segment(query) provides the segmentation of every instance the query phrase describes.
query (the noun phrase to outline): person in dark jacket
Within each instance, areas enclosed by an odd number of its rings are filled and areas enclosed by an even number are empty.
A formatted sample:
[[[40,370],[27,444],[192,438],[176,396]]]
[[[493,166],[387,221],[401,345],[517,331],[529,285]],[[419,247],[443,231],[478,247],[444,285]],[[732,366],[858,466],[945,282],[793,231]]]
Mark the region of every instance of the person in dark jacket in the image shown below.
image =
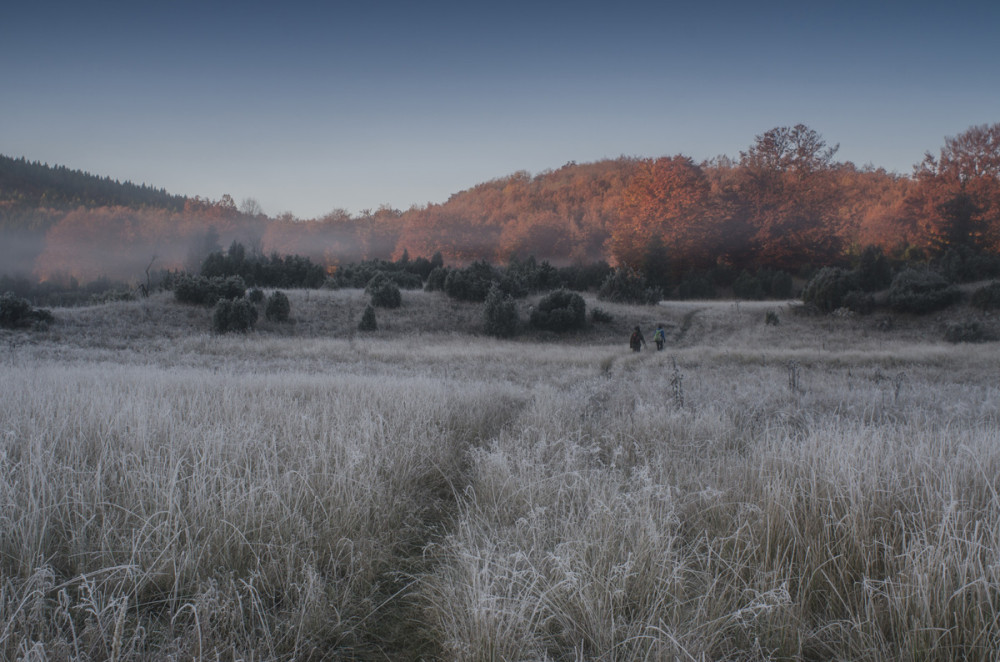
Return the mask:
[[[643,335],[640,330],[640,326],[636,326],[630,337],[629,344],[630,348],[635,352],[639,352],[646,343]]]

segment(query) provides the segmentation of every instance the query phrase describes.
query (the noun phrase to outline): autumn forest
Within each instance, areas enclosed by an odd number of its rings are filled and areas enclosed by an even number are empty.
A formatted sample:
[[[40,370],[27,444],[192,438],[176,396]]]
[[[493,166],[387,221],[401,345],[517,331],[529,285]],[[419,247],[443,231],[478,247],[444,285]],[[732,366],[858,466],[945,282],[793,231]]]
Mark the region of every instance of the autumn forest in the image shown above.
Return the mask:
[[[29,275],[38,280],[138,279],[147,268],[196,270],[202,257],[234,240],[257,252],[304,255],[328,269],[365,259],[441,254],[448,264],[465,264],[481,259],[496,263],[531,255],[558,265],[603,261],[640,267],[652,249],[665,256],[675,277],[721,264],[737,269],[781,269],[793,272],[847,261],[871,245],[898,259],[930,259],[952,248],[1000,254],[1000,124],[973,126],[930,153],[907,175],[836,160],[838,148],[809,126],[777,127],[757,136],[737,158],[721,157],[700,163],[682,155],[653,158],[623,157],[591,163],[574,163],[533,175],[520,171],[454,194],[446,202],[400,210],[385,207],[356,214],[336,209],[322,218],[303,220],[286,213],[267,217],[252,198],[237,202],[227,195],[218,201],[172,195],[162,190],[14,158],[0,157],[0,274]]]

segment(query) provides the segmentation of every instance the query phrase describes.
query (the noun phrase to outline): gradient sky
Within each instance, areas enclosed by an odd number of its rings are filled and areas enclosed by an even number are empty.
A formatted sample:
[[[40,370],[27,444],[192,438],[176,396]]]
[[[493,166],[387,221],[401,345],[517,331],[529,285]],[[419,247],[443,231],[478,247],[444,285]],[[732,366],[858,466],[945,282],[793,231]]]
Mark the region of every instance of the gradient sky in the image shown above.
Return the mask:
[[[946,139],[974,125],[1000,122],[1000,2],[946,2],[629,2],[350,2],[51,2],[12,2],[0,12],[0,153],[160,187],[181,195],[255,197],[270,216],[288,211],[301,218],[315,218],[341,207],[353,213],[385,204],[401,209],[445,201],[452,193],[519,170],[537,172],[604,158],[684,154],[699,161],[722,154],[736,157],[769,128],[805,123],[840,148],[836,158],[908,174],[926,151],[937,153]]]

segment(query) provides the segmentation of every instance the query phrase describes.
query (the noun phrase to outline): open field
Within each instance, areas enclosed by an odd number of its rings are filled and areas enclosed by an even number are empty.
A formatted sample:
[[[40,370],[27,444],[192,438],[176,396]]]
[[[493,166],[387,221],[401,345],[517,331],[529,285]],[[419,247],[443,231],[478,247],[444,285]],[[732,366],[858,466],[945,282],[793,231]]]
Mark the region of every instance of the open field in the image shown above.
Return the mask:
[[[613,314],[616,321],[567,338],[529,334],[503,343],[477,335],[479,308],[422,292],[405,292],[403,309],[378,312],[381,332],[356,333],[365,297],[358,291],[291,292],[293,324],[262,323],[247,337],[211,337],[208,310],[175,305],[168,296],[54,312],[59,322],[44,332],[0,332],[0,660],[991,660],[1000,646],[1000,344],[945,344],[938,319],[802,317],[782,303],[677,302],[650,309],[595,303]],[[632,354],[626,347],[628,328],[639,323],[650,340],[657,321],[668,325],[668,349]],[[781,325],[764,325],[767,310],[778,312]]]

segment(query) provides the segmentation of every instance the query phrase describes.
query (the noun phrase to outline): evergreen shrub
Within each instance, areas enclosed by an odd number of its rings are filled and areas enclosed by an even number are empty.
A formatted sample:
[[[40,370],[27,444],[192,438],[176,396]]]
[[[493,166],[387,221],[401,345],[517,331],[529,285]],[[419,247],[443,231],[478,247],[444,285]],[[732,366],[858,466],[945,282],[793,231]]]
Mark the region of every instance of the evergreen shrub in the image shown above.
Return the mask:
[[[232,300],[224,299],[218,301],[213,312],[212,323],[213,332],[218,334],[227,333],[245,333],[252,329],[257,322],[258,314],[256,306],[244,298]]]
[[[397,308],[401,306],[402,300],[400,289],[397,284],[384,273],[378,272],[367,284],[365,291],[369,294],[371,305],[383,308]]]
[[[17,296],[11,292],[7,292],[0,297],[0,327],[11,329],[32,326],[45,326],[55,320],[53,316],[49,310],[33,308],[28,300]]]
[[[874,246],[868,246],[861,253],[857,269],[858,284],[863,291],[868,292],[881,290],[889,286],[892,280],[892,268],[881,248]]]
[[[685,277],[679,284],[677,290],[677,297],[682,300],[697,299],[714,299],[716,296],[716,290],[712,279],[702,274],[692,274]]]
[[[934,270],[907,268],[895,276],[889,289],[888,302],[895,311],[922,314],[937,311],[958,301],[961,295],[958,289]]]
[[[961,342],[970,343],[984,342],[991,339],[982,324],[976,320],[961,320],[946,324],[944,336],[948,342],[957,343]]]
[[[609,323],[614,321],[613,315],[600,307],[594,307],[591,311],[591,321],[595,323]]]
[[[623,267],[614,270],[603,282],[598,292],[598,299],[621,303],[651,305],[656,305],[664,298],[661,289],[649,287],[645,277],[640,273],[629,267]]]
[[[359,323],[358,328],[360,331],[369,332],[378,330],[378,326],[374,307],[370,304],[368,304],[365,309],[361,319]]]
[[[281,291],[274,291],[267,299],[265,307],[265,317],[268,321],[279,322],[287,322],[290,314],[290,302],[286,294]]]
[[[445,287],[445,282],[447,278],[449,271],[447,268],[438,266],[432,269],[428,276],[424,287],[425,291],[431,292],[434,291],[444,291]]]
[[[734,298],[748,300],[760,300],[764,298],[764,289],[760,279],[745,270],[737,277],[732,286]]]
[[[530,315],[530,324],[535,328],[558,332],[574,330],[583,328],[586,323],[586,306],[584,300],[579,294],[564,290],[558,290],[543,297]]]
[[[861,315],[867,315],[873,312],[875,308],[875,303],[874,299],[871,295],[861,291],[853,290],[844,295],[841,302],[843,307]]]
[[[976,289],[972,294],[970,301],[971,305],[982,310],[994,310],[1000,308],[1000,282],[995,281],[991,283]]]
[[[449,271],[444,281],[444,291],[450,297],[461,301],[480,302],[485,301],[493,283],[498,283],[503,279],[498,270],[485,261],[477,261],[463,269],[454,269]]]
[[[516,333],[519,322],[519,317],[516,304],[511,296],[505,293],[498,284],[494,284],[490,289],[484,302],[483,312],[484,332],[488,335],[503,338],[512,337]]]
[[[174,291],[175,299],[179,302],[207,306],[212,306],[221,299],[232,300],[243,297],[246,292],[246,286],[242,278],[238,276],[220,277],[209,277],[185,274],[178,277],[174,282]]]
[[[801,297],[804,303],[813,305],[822,312],[829,313],[843,306],[843,299],[848,293],[859,289],[857,273],[837,267],[824,267],[808,282],[803,291]]]

